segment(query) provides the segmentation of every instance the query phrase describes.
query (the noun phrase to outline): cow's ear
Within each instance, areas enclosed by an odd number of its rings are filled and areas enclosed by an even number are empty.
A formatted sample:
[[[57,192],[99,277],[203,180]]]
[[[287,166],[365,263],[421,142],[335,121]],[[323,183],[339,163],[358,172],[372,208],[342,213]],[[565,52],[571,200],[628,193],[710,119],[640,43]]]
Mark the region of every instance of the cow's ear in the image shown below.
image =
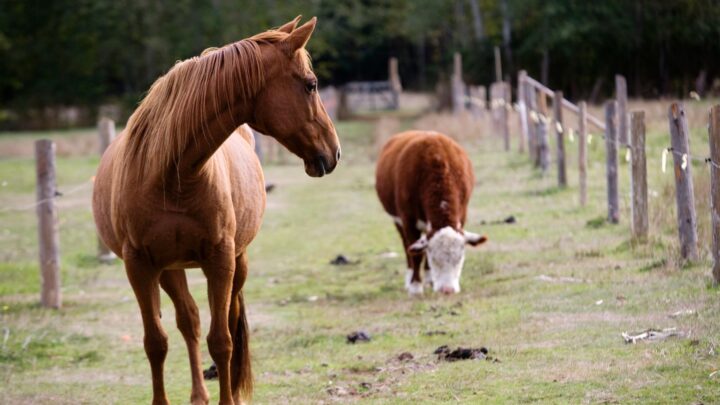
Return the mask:
[[[476,246],[483,243],[487,241],[487,237],[483,235],[481,235],[467,231],[464,231],[464,235],[465,241],[466,243],[471,245],[472,246]]]
[[[409,246],[407,250],[411,253],[416,252],[421,252],[427,247],[428,243],[427,237],[423,234],[419,239]]]

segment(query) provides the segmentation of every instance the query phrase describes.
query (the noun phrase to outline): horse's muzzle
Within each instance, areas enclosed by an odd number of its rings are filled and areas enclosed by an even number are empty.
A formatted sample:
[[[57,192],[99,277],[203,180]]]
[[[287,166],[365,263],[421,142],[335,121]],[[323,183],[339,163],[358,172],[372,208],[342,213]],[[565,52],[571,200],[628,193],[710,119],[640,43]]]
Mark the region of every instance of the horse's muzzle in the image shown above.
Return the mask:
[[[336,166],[338,161],[336,158],[332,164],[330,164],[325,156],[317,155],[313,161],[309,162],[305,161],[305,166],[306,172],[309,176],[314,177],[323,177],[324,175],[332,173]]]

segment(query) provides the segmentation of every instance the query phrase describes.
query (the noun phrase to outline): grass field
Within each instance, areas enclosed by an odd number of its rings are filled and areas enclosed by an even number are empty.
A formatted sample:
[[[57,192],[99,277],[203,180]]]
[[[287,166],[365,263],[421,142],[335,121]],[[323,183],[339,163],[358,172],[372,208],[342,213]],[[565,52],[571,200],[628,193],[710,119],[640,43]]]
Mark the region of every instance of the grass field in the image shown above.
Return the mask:
[[[670,143],[661,123],[648,127],[651,239],[643,245],[630,240],[627,163],[621,158],[622,211],[620,225],[605,224],[604,146],[598,137],[590,146],[589,205],[578,207],[576,165],[569,165],[570,188],[557,189],[553,170],[544,178],[520,154],[502,152],[500,143],[493,135],[473,133],[468,127],[454,128],[473,158],[477,178],[467,228],[488,235],[490,242],[468,251],[459,295],[445,297],[427,293],[423,298],[409,298],[403,288],[404,259],[398,235],[375,197],[372,156],[379,130],[371,120],[338,124],[345,160],[332,175],[318,180],[306,177],[299,163],[266,167],[266,178],[278,186],[269,196],[263,228],[251,247],[250,273],[245,292],[250,311],[256,387],[255,404],[350,403],[716,403],[720,397],[720,292],[710,285],[708,174],[706,166],[694,165],[702,257],[698,264],[679,266],[672,175],[659,173],[661,148]],[[150,370],[143,351],[141,318],[121,264],[99,265],[94,258],[96,240],[89,205],[90,187],[59,199],[64,307],[57,311],[40,309],[34,210],[8,210],[34,201],[34,164],[28,157],[0,158],[0,402],[11,404],[148,403],[151,397]],[[166,386],[172,403],[187,403],[190,387],[186,349],[174,325],[174,311],[168,298],[163,298],[163,320],[171,341],[166,366]],[[89,180],[99,159],[71,153],[58,159],[60,191],[71,189]],[[440,362],[433,352],[439,346],[487,347],[497,362],[475,360]],[[621,332],[675,327],[689,336],[653,343],[624,344]],[[199,270],[189,271],[190,284],[201,310],[205,334],[209,320],[204,278]],[[692,148],[703,156],[708,149],[703,125],[694,125]],[[361,329],[373,336],[369,343],[347,345],[345,335]],[[357,263],[345,266],[328,264],[338,253]],[[395,130],[414,125],[409,119],[384,126]],[[418,121],[421,126],[433,121],[453,125],[450,117]],[[19,136],[4,134],[0,142],[23,142]],[[575,162],[577,144],[568,144],[570,162]],[[217,382],[207,383],[213,399],[217,401]],[[516,224],[497,223],[512,214]],[[203,358],[208,366],[210,358],[204,346]],[[691,309],[691,315],[670,316]]]

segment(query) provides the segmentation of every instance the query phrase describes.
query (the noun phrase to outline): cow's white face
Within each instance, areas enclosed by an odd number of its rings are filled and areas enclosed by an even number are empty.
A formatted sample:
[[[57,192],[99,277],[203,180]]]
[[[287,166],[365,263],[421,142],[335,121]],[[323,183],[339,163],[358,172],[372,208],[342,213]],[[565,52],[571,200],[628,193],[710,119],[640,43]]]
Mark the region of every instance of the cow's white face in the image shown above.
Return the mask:
[[[465,256],[464,253],[465,241],[464,236],[451,227],[446,227],[439,230],[431,237],[425,250],[430,269],[430,274],[434,292],[453,293],[461,292],[459,283]]]
[[[449,226],[439,229],[428,241],[424,235],[409,247],[410,250],[420,251],[424,249],[428,262],[434,291],[449,294],[460,292],[460,279],[465,257],[465,244],[477,245],[486,241],[486,237],[465,231],[458,231]]]

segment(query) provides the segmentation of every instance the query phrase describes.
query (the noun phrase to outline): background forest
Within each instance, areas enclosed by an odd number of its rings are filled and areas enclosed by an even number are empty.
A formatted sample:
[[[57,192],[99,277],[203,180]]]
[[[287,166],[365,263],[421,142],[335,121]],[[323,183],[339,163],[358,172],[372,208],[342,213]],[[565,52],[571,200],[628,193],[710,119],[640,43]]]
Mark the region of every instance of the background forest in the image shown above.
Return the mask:
[[[321,84],[339,85],[351,80],[384,79],[387,75],[387,57],[398,56],[404,88],[414,90],[430,90],[449,75],[453,51],[463,53],[466,82],[486,84],[493,80],[493,47],[501,46],[505,77],[513,79],[520,68],[553,88],[563,88],[569,97],[594,99],[612,93],[612,76],[618,72],[628,78],[631,97],[679,96],[696,89],[703,96],[720,72],[720,2],[713,0],[292,0],[183,0],[165,1],[143,0],[0,0],[0,112],[0,126],[9,109],[15,111],[52,106],[94,106],[111,101],[129,107],[135,105],[149,85],[175,62],[198,54],[205,48],[229,43],[281,24],[298,15],[319,17],[317,30],[309,46]]]

